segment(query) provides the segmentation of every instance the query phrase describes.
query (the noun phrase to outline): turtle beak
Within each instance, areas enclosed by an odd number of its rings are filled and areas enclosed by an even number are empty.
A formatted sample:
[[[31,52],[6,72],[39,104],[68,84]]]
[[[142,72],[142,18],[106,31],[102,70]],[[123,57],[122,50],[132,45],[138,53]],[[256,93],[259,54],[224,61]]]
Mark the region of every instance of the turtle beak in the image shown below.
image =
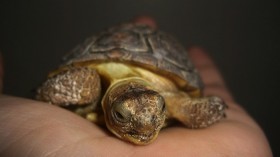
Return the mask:
[[[146,134],[141,134],[141,132],[131,132],[125,135],[125,137],[127,140],[128,141],[138,145],[145,145],[149,144],[154,141],[157,137],[159,132],[159,130],[154,130],[153,132]]]

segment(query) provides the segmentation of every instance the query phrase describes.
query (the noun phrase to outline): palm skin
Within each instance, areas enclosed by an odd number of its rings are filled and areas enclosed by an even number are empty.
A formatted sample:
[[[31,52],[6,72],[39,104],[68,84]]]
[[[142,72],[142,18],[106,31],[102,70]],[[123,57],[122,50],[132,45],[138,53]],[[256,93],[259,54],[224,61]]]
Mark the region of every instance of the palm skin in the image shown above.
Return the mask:
[[[120,140],[107,131],[106,129],[91,123],[80,117],[70,112],[55,106],[41,102],[3,95],[0,98],[0,156],[49,156],[124,156],[191,156],[252,156],[257,157],[272,156],[267,139],[260,128],[252,119],[233,99],[231,95],[227,90],[219,73],[213,63],[201,48],[191,48],[190,55],[193,61],[201,75],[205,85],[205,95],[216,95],[223,98],[230,108],[226,110],[227,117],[218,123],[204,129],[198,129],[194,130],[185,128],[182,126],[174,126],[162,129],[156,141],[146,146],[137,146]],[[152,19],[141,17],[136,21],[156,26]]]

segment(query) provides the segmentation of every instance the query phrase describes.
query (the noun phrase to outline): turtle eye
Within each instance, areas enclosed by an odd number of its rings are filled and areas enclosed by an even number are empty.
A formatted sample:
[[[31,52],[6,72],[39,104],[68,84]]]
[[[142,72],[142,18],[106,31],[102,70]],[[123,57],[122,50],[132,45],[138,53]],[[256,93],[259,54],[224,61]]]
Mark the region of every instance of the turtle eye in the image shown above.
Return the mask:
[[[124,122],[128,122],[131,116],[131,115],[130,111],[126,108],[126,106],[120,103],[121,104],[115,104],[114,108],[113,109],[113,114],[112,112],[114,119],[115,119],[119,122],[124,123]]]
[[[161,111],[161,113],[165,112],[166,108],[165,101],[163,97],[162,96],[158,96],[158,99],[159,111]]]
[[[125,118],[120,112],[116,111],[114,113],[115,118],[120,121],[123,122],[125,121]]]
[[[164,103],[161,109],[161,113],[165,112],[166,108],[166,107],[165,103]]]

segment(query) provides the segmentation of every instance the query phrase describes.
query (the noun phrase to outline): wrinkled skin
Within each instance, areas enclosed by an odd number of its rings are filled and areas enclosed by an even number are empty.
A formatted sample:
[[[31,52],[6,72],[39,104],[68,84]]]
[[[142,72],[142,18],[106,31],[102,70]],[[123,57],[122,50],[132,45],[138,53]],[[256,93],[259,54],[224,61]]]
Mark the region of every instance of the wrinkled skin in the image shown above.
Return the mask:
[[[41,102],[14,97],[4,95],[0,96],[0,156],[90,156],[148,156],[152,154],[156,156],[238,156],[271,157],[272,155],[266,137],[260,128],[244,110],[234,100],[226,88],[224,83],[219,73],[213,63],[205,53],[200,48],[194,48],[190,50],[190,54],[202,77],[205,84],[205,95],[218,95],[224,99],[230,108],[226,112],[227,118],[219,123],[205,129],[197,130],[192,130],[179,126],[170,127],[162,130],[159,135],[157,140],[147,146],[136,146],[118,139],[99,127],[70,112],[52,105],[45,104]],[[141,18],[138,21],[150,24],[156,26],[152,19]]]

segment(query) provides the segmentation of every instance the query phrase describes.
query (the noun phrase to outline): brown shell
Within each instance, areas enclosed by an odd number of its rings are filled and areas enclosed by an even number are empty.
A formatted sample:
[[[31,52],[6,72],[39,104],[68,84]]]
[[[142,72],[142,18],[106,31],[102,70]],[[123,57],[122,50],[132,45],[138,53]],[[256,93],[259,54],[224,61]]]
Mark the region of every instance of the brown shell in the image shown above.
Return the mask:
[[[139,66],[153,71],[171,79],[178,84],[181,89],[192,91],[200,91],[202,84],[201,80],[196,70],[190,60],[186,51],[183,46],[178,43],[173,37],[161,31],[151,28],[146,25],[138,24],[123,24],[111,28],[94,36],[89,38],[82,44],[77,47],[71,52],[64,57],[65,65],[77,64],[82,65],[87,63],[89,64],[93,63],[114,61],[119,62],[123,62]]]

